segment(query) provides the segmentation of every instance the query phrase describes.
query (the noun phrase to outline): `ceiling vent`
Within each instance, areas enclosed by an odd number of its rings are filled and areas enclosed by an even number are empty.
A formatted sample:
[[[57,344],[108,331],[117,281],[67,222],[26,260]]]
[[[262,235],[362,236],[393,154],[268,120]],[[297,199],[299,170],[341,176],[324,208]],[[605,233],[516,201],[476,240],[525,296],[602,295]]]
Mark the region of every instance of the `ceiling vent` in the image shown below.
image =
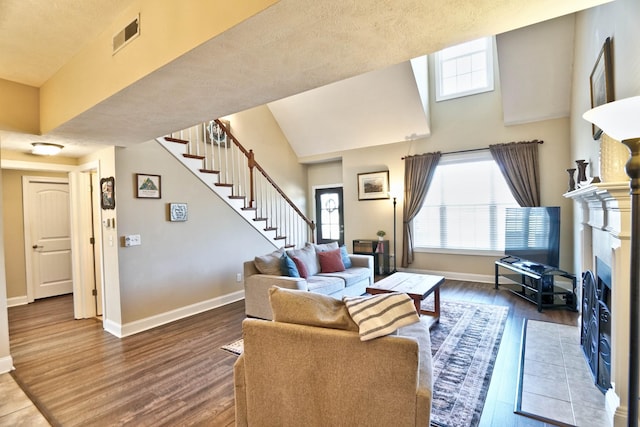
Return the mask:
[[[137,37],[140,33],[140,28],[139,24],[140,16],[138,15],[135,19],[113,37],[113,54],[117,53],[121,49]]]

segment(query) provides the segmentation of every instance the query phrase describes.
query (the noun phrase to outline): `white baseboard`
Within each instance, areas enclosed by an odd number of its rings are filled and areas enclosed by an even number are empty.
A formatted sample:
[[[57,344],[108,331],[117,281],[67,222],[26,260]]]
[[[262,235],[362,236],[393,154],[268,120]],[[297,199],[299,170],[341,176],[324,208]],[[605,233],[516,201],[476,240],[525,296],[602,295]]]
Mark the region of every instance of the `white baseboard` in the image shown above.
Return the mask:
[[[103,326],[106,331],[119,338],[121,338],[132,335],[178,320],[229,304],[244,299],[244,290],[235,292],[211,299],[156,315],[121,325],[108,319],[104,319]]]
[[[487,275],[473,274],[454,272],[443,271],[427,270],[416,269],[406,268],[398,269],[398,270],[412,273],[423,274],[437,275],[445,277],[445,279],[465,281],[485,283],[493,284],[495,281],[495,277],[492,275]]]
[[[28,299],[26,295],[22,296],[9,298],[7,298],[7,307],[12,307],[17,306],[24,305],[28,304]]]
[[[0,374],[8,373],[14,369],[13,364],[13,360],[11,356],[5,356],[7,357],[0,358]]]

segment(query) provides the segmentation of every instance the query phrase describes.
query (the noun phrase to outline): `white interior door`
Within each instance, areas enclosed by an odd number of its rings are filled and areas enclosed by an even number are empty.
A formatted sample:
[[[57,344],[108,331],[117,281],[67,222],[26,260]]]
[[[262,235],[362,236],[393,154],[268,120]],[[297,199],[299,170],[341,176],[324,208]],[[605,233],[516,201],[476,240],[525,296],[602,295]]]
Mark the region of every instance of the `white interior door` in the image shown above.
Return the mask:
[[[25,240],[27,284],[28,301],[36,299],[65,294],[73,292],[71,253],[69,188],[67,179],[24,177],[23,187],[24,197]]]

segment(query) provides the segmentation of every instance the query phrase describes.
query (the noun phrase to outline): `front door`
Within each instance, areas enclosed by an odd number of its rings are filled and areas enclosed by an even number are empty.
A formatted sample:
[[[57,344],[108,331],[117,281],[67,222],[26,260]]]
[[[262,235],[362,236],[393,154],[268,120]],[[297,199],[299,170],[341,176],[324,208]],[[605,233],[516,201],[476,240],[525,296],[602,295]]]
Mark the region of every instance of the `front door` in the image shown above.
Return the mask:
[[[342,187],[336,187],[334,188],[316,189],[315,194],[316,217],[317,225],[317,242],[320,244],[334,241],[338,241],[339,245],[344,245],[344,230],[343,207],[343,191]]]
[[[48,178],[24,177],[23,187],[24,197],[25,240],[27,289],[28,298],[30,302],[36,299],[65,294],[72,293],[73,289],[71,259],[70,219],[69,192],[68,180]]]

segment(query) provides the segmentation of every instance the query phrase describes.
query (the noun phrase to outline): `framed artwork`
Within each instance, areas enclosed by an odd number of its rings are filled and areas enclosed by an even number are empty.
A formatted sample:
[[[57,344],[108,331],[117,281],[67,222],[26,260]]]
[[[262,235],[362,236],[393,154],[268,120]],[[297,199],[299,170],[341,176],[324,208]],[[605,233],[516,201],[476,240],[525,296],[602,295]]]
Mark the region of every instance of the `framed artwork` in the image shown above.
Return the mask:
[[[609,36],[605,41],[594,66],[590,78],[591,106],[592,108],[614,101],[612,66],[611,61],[611,42]],[[603,131],[596,126],[592,125],[593,138],[597,140],[601,135]]]
[[[182,222],[187,221],[188,217],[188,205],[185,203],[170,203],[169,205],[170,221],[175,222]]]
[[[219,124],[212,120],[206,127],[205,138],[206,143],[211,144],[219,146],[225,148],[229,146],[229,139],[226,133],[223,129]],[[220,120],[229,131],[230,131],[230,122],[227,120]]]
[[[136,174],[136,198],[142,198],[161,199],[161,178],[159,175],[141,174]]]
[[[358,174],[358,200],[364,200],[389,199],[389,171],[380,171],[378,172],[362,173]]]
[[[110,177],[106,178],[102,178],[100,181],[101,201],[101,207],[103,210],[114,209],[115,207],[115,184],[114,177]]]

